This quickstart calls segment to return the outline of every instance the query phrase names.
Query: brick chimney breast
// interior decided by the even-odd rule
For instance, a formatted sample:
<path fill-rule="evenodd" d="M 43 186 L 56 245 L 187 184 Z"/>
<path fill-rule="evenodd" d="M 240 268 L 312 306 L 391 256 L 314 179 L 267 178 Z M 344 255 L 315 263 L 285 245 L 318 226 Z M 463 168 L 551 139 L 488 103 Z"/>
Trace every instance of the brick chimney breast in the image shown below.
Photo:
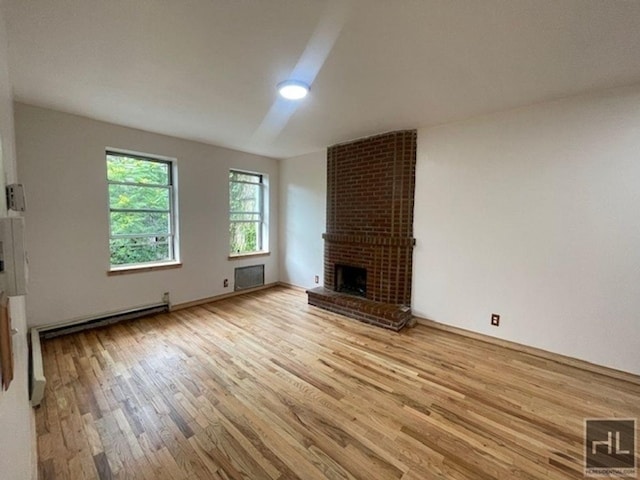
<path fill-rule="evenodd" d="M 308 291 L 308 303 L 369 323 L 398 331 L 411 320 L 412 249 L 415 243 L 413 236 L 413 222 L 417 133 L 414 129 L 383 134 L 329 147 L 327 153 L 327 218 L 324 254 L 324 286 Z M 336 291 L 336 266 L 348 266 L 366 270 L 366 283 L 365 296 Z"/>

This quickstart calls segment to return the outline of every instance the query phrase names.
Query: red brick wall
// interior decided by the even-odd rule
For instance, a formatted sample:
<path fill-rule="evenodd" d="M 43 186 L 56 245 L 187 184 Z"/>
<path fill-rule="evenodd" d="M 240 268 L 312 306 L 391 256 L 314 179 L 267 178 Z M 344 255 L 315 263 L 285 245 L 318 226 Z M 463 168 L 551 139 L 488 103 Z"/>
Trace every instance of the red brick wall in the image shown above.
<path fill-rule="evenodd" d="M 327 231 L 325 235 L 325 288 L 334 290 L 334 264 L 344 264 L 367 269 L 367 298 L 378 302 L 409 305 L 411 297 L 414 192 L 415 186 L 416 142 L 417 135 L 415 130 L 388 133 L 328 148 L 327 181 Z"/>

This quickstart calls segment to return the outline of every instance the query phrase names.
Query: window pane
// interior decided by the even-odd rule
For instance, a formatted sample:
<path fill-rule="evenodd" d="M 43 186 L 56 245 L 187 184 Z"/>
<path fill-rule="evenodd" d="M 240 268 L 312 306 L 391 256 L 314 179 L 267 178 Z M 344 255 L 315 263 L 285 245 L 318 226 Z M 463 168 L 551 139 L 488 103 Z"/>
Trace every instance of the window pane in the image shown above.
<path fill-rule="evenodd" d="M 171 259 L 170 248 L 170 237 L 163 237 L 158 237 L 111 238 L 110 242 L 110 260 L 112 265 L 134 264 L 138 263 L 163 261 Z"/>
<path fill-rule="evenodd" d="M 171 162 L 141 156 L 107 152 L 106 156 L 109 194 L 110 222 L 110 260 L 112 265 L 142 264 L 174 259 L 174 244 L 175 238 L 172 234 L 173 200 Z"/>
<path fill-rule="evenodd" d="M 260 211 L 260 186 L 248 184 L 230 182 L 230 212 L 256 212 Z"/>
<path fill-rule="evenodd" d="M 168 188 L 135 186 L 129 185 L 109 184 L 110 208 L 115 209 L 139 209 L 166 210 L 170 210 L 170 191 Z"/>
<path fill-rule="evenodd" d="M 257 183 L 261 183 L 262 175 L 257 174 L 253 174 L 235 171 L 230 171 L 230 177 L 229 177 L 231 181 L 241 181 Z"/>
<path fill-rule="evenodd" d="M 168 185 L 170 172 L 168 163 L 145 160 L 116 154 L 109 153 L 107 157 L 108 180 L 118 182 Z"/>
<path fill-rule="evenodd" d="M 263 247 L 262 243 L 263 215 L 263 190 L 262 175 L 236 171 L 231 170 L 229 174 L 230 240 L 230 253 L 247 253 L 260 251 Z"/>
<path fill-rule="evenodd" d="M 242 253 L 259 251 L 261 247 L 259 240 L 259 232 L 260 224 L 259 222 L 249 223 L 238 223 L 230 222 L 231 253 Z"/>
<path fill-rule="evenodd" d="M 124 212 L 110 212 L 111 226 L 111 235 L 129 235 L 152 234 L 157 234 L 161 235 L 170 233 L 169 228 L 169 213 Z"/>

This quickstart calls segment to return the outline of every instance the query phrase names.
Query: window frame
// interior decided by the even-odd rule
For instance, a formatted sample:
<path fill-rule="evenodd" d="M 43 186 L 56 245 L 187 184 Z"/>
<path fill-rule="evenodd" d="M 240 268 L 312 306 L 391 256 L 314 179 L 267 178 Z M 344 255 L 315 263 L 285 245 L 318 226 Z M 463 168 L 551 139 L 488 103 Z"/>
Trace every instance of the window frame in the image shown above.
<path fill-rule="evenodd" d="M 238 169 L 239 168 L 230 168 L 228 173 L 258 177 L 259 181 L 254 182 L 243 180 L 233 180 L 230 174 L 228 183 L 229 191 L 229 206 L 228 210 L 229 214 L 229 226 L 235 223 L 257 223 L 257 249 L 252 251 L 236 252 L 231 250 L 231 234 L 229 234 L 229 241 L 228 245 L 229 251 L 229 258 L 268 254 L 268 233 L 266 230 L 266 210 L 267 203 L 266 199 L 267 175 L 263 173 Z M 231 211 L 231 183 L 255 185 L 259 187 L 258 204 L 259 202 L 259 211 Z M 258 215 L 258 220 L 233 220 L 231 216 L 236 214 Z"/>
<path fill-rule="evenodd" d="M 176 159 L 157 155 L 136 152 L 114 148 L 105 148 L 105 166 L 108 166 L 108 155 L 119 156 L 149 162 L 167 165 L 167 184 L 157 184 L 113 181 L 109 179 L 108 168 L 106 177 L 107 183 L 107 195 L 108 235 L 109 245 L 113 239 L 118 238 L 138 238 L 167 237 L 169 255 L 167 259 L 123 264 L 111 264 L 111 250 L 109 246 L 109 268 L 108 273 L 113 274 L 126 273 L 126 271 L 148 271 L 165 268 L 173 268 L 181 266 L 179 254 L 179 241 L 177 207 L 178 203 L 177 194 L 177 176 Z M 110 185 L 118 185 L 136 187 L 161 188 L 169 191 L 169 210 L 147 209 L 130 209 L 112 208 L 111 204 Z M 111 218 L 113 212 L 130 213 L 168 213 L 168 233 L 161 232 L 152 234 L 113 234 Z"/>

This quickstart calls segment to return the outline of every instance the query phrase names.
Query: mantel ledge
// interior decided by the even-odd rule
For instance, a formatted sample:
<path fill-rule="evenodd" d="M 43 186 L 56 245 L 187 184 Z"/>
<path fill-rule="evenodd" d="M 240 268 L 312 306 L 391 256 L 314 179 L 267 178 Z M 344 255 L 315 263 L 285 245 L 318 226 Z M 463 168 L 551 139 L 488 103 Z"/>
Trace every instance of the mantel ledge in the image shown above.
<path fill-rule="evenodd" d="M 402 237 L 386 235 L 353 234 L 323 233 L 322 237 L 325 241 L 333 243 L 361 244 L 366 245 L 379 245 L 402 246 L 407 246 L 411 247 L 415 246 L 416 239 L 412 237 Z"/>

